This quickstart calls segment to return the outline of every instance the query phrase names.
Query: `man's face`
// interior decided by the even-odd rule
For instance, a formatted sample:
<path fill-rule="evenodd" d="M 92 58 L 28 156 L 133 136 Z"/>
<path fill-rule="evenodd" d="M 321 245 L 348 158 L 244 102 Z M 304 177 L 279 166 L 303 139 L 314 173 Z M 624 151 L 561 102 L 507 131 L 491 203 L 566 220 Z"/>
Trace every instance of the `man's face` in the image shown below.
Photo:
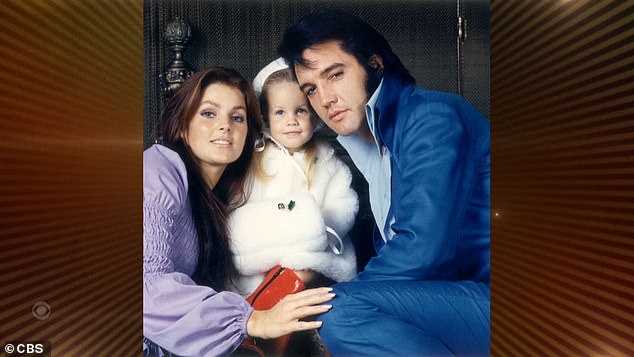
<path fill-rule="evenodd" d="M 303 50 L 302 56 L 310 66 L 295 65 L 295 71 L 301 90 L 308 98 L 314 110 L 325 123 L 329 127 L 338 134 L 346 136 L 363 131 L 369 131 L 366 120 L 365 107 L 369 97 L 366 88 L 367 75 L 365 68 L 359 63 L 355 57 L 344 50 L 338 41 L 328 41 Z"/>

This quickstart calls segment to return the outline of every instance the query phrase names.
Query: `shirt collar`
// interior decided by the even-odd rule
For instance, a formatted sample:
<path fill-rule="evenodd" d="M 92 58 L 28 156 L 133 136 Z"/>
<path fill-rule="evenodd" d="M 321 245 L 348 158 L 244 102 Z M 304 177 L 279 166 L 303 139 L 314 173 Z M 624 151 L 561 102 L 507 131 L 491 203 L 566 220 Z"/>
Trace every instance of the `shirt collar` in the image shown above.
<path fill-rule="evenodd" d="M 357 134 L 346 136 L 338 135 L 337 139 L 341 145 L 345 148 L 357 167 L 363 172 L 370 161 L 369 158 L 372 152 L 372 150 L 378 150 L 379 155 L 381 155 L 381 144 L 375 134 L 375 125 L 376 121 L 375 116 L 375 108 L 383 83 L 383 79 L 366 104 L 366 116 L 372 134 L 375 139 L 376 147 L 373 149 L 372 144 Z"/>
<path fill-rule="evenodd" d="M 368 101 L 366 105 L 366 116 L 371 133 L 374 138 L 379 154 L 381 153 L 381 148 L 383 145 L 379 135 L 377 135 L 378 128 L 377 127 L 378 123 L 378 119 L 375 112 L 376 103 L 379 97 L 383 84 L 384 79 L 381 79 L 380 83 Z"/>

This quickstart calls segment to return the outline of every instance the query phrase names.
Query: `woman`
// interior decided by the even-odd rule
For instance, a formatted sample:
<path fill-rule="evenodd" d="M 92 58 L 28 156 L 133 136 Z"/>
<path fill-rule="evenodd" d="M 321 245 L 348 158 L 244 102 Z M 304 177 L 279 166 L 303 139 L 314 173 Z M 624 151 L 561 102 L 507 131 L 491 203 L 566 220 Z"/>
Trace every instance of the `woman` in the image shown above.
<path fill-rule="evenodd" d="M 224 68 L 212 68 L 192 75 L 181 87 L 167 105 L 161 116 L 163 145 L 155 145 L 144 152 L 144 348 L 145 354 L 168 351 L 183 356 L 218 356 L 230 354 L 237 348 L 247 335 L 262 338 L 275 338 L 292 332 L 319 328 L 321 323 L 300 319 L 327 311 L 331 306 L 322 304 L 334 297 L 329 288 L 312 289 L 288 296 L 270 310 L 256 311 L 239 295 L 229 291 L 236 273 L 228 242 L 227 216 L 229 212 L 242 204 L 246 198 L 244 189 L 256 139 L 262 125 L 251 83 L 236 71 Z"/>

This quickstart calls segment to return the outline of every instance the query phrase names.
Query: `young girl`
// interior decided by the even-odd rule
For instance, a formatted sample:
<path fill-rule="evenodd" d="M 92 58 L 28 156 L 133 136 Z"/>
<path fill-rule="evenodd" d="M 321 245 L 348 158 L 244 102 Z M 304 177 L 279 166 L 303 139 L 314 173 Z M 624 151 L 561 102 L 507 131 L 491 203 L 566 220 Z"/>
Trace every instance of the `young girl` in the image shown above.
<path fill-rule="evenodd" d="M 264 137 L 255 159 L 256 176 L 248 203 L 234 212 L 231 218 L 231 239 L 235 262 L 241 276 L 238 280 L 239 293 L 249 295 L 259 284 L 267 271 L 277 264 L 294 269 L 307 286 L 311 286 L 349 280 L 356 274 L 356 259 L 354 249 L 347 235 L 353 224 L 358 210 L 358 200 L 356 192 L 350 187 L 351 174 L 347 166 L 335 156 L 333 148 L 312 135 L 319 120 L 313 114 L 291 71 L 282 59 L 278 59 L 261 70 L 254 80 L 254 88 L 260 96 L 261 110 L 270 131 L 265 130 Z"/>
<path fill-rule="evenodd" d="M 155 145 L 144 151 L 143 258 L 143 317 L 144 355 L 151 355 L 218 356 L 231 354 L 248 335 L 263 338 L 275 338 L 291 332 L 317 328 L 321 323 L 301 319 L 327 311 L 329 306 L 320 304 L 331 299 L 327 288 L 309 290 L 295 294 L 269 310 L 255 311 L 242 296 L 228 290 L 236 273 L 229 247 L 227 221 L 229 212 L 244 201 L 245 179 L 251 163 L 254 145 L 261 126 L 255 95 L 249 82 L 235 70 L 222 68 L 212 68 L 195 74 L 183 83 L 161 115 L 163 145 Z"/>

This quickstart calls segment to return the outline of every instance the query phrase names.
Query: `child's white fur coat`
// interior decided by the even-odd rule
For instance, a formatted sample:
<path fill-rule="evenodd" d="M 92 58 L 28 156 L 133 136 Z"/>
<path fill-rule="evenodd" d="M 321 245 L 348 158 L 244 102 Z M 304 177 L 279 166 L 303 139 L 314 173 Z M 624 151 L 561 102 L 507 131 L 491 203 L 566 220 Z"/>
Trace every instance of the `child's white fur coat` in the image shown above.
<path fill-rule="evenodd" d="M 314 270 L 336 281 L 350 280 L 356 273 L 356 255 L 347 234 L 352 227 L 358 210 L 358 196 L 351 186 L 351 174 L 347 166 L 334 155 L 334 151 L 329 145 L 319 143 L 310 191 L 306 189 L 306 177 L 300 169 L 304 167 L 304 152 L 297 152 L 292 156 L 284 149 L 269 141 L 263 154 L 263 168 L 271 178 L 256 178 L 249 201 L 233 212 L 230 218 L 231 244 L 236 264 L 241 276 L 238 282 L 238 291 L 245 296 L 250 294 L 262 280 L 265 274 L 276 264 L 295 269 Z M 326 225 L 335 230 L 344 242 L 343 254 L 337 255 L 327 246 Z M 291 199 L 295 203 L 292 209 L 287 208 Z M 278 208 L 278 204 L 283 204 L 284 208 Z"/>

